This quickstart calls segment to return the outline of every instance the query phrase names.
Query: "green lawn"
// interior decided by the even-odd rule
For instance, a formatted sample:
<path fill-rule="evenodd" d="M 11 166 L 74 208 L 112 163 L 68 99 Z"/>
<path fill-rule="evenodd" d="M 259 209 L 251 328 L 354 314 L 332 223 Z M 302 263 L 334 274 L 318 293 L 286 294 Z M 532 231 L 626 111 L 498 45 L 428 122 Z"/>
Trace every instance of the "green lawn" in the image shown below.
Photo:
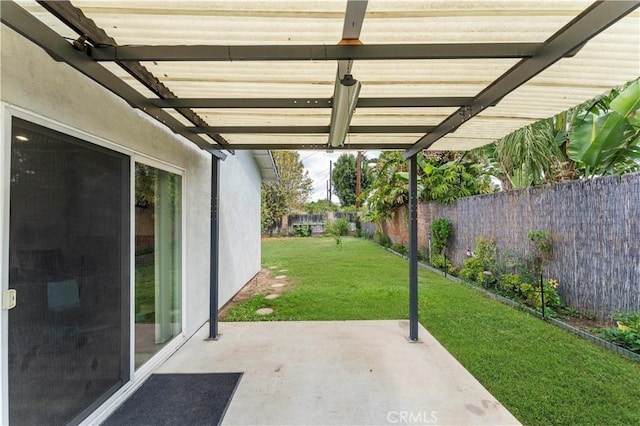
<path fill-rule="evenodd" d="M 523 312 L 516 310 L 425 270 L 420 270 L 419 279 L 420 305 L 420 322 L 497 398 L 525 425 L 623 425 L 640 424 L 640 364 L 632 362 Z M 292 320 L 408 319 L 408 263 L 368 241 L 344 237 L 341 247 L 329 238 L 268 239 L 263 244 L 263 267 L 274 266 L 286 270 L 295 287 L 273 301 L 257 296 L 233 308 L 226 317 L 226 321 Z M 255 316 L 254 311 L 261 307 L 273 307 L 274 314 L 267 317 Z"/>

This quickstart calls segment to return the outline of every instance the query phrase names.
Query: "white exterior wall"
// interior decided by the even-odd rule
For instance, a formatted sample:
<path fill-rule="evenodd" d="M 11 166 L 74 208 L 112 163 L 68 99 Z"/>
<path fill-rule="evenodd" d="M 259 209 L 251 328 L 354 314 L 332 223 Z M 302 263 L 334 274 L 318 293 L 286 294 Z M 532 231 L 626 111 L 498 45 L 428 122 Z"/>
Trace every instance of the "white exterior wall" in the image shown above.
<path fill-rule="evenodd" d="M 261 178 L 252 154 L 247 151 L 236 151 L 234 156 L 228 156 L 226 160 L 221 163 L 220 206 L 220 276 L 219 297 L 220 307 L 226 303 L 231 297 L 259 271 L 261 263 L 260 216 L 261 203 L 260 196 L 260 186 Z"/>
<path fill-rule="evenodd" d="M 0 152 L 0 208 L 0 236 L 2 243 L 0 249 L 3 289 L 7 281 L 7 259 L 8 188 L 9 146 L 7 120 L 11 111 L 28 114 L 23 117 L 28 120 L 33 116 L 40 119 L 40 124 L 50 124 L 59 130 L 70 129 L 78 136 L 113 146 L 130 154 L 133 158 L 148 157 L 183 170 L 185 183 L 184 192 L 185 243 L 184 248 L 184 316 L 183 331 L 188 338 L 208 319 L 209 284 L 211 155 L 156 122 L 140 111 L 132 108 L 124 101 L 65 64 L 56 62 L 41 49 L 3 25 L 1 29 L 1 98 L 0 131 L 3 137 Z M 260 174 L 250 152 L 239 152 L 222 162 L 221 179 L 220 304 L 226 303 L 260 268 Z M 2 329 L 0 335 L 6 336 L 7 311 L 3 311 L 0 323 Z M 6 370 L 0 374 L 6 381 Z"/>

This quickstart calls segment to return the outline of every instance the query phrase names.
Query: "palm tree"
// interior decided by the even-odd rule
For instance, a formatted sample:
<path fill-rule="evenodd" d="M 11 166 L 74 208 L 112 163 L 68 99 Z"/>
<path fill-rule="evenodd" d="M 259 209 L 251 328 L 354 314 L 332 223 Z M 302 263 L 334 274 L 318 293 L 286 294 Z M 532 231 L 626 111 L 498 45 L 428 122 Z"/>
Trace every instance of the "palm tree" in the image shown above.
<path fill-rule="evenodd" d="M 565 159 L 565 158 L 556 141 L 556 136 L 551 119 L 546 119 L 517 130 L 499 140 L 496 144 L 496 158 L 507 178 L 512 188 L 523 188 L 555 181 L 557 173 Z"/>

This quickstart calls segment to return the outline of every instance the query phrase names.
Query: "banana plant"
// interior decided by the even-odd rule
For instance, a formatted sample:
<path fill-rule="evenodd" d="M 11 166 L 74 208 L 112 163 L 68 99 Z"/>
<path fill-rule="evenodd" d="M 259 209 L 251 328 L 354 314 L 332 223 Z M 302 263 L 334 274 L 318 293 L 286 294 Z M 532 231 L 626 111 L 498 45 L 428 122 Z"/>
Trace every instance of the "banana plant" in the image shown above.
<path fill-rule="evenodd" d="M 640 169 L 640 119 L 639 115 L 640 101 L 640 78 L 632 83 L 610 101 L 610 111 L 605 112 L 589 110 L 575 118 L 572 123 L 567 146 L 567 154 L 570 159 L 576 162 L 578 167 L 582 168 L 584 177 L 621 173 Z"/>

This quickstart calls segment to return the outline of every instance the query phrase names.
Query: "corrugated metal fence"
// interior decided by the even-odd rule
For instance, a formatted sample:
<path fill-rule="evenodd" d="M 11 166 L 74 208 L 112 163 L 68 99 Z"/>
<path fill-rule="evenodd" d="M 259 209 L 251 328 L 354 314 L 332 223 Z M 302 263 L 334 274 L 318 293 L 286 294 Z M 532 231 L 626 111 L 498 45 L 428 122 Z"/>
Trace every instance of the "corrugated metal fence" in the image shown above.
<path fill-rule="evenodd" d="M 552 233 L 554 260 L 546 267 L 545 276 L 560 280 L 563 302 L 583 312 L 591 312 L 602 318 L 619 311 L 640 311 L 640 174 L 629 174 L 621 177 L 614 176 L 584 181 L 574 181 L 539 187 L 460 199 L 453 206 L 426 202 L 419 208 L 420 246 L 426 246 L 431 220 L 444 216 L 452 221 L 455 232 L 447 253 L 457 267 L 461 266 L 468 248 L 473 249 L 476 237 L 494 238 L 501 253 L 508 250 L 524 254 L 529 247 L 528 232 L 538 230 L 548 230 Z M 391 237 L 405 239 L 401 227 L 407 219 L 398 220 L 399 216 L 407 216 L 402 212 L 397 212 L 395 220 L 387 222 L 384 227 Z"/>

